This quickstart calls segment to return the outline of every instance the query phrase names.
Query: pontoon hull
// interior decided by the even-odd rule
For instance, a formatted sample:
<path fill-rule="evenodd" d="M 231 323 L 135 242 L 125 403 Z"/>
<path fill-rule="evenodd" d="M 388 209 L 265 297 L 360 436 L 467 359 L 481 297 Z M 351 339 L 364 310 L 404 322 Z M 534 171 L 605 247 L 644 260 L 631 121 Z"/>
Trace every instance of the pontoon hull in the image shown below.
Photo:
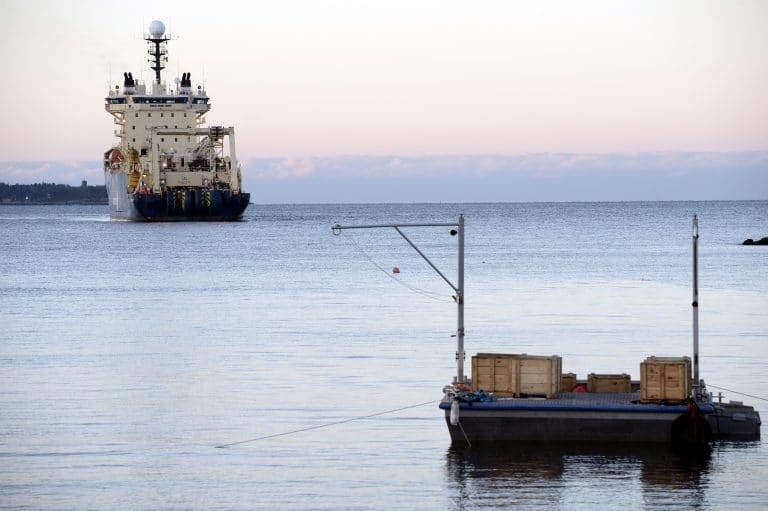
<path fill-rule="evenodd" d="M 619 443 L 623 442 L 644 443 L 708 443 L 710 439 L 718 437 L 747 440 L 760 438 L 760 415 L 751 407 L 720 404 L 698 405 L 694 420 L 688 405 L 638 404 L 638 393 L 602 395 L 565 393 L 551 399 L 513 399 L 459 404 L 458 424 L 451 423 L 451 401 L 446 399 L 440 403 L 440 408 L 445 410 L 445 419 L 453 443 L 500 442 L 548 442 Z"/>
<path fill-rule="evenodd" d="M 503 402 L 460 404 L 459 425 L 452 425 L 450 419 L 450 403 L 443 402 L 440 406 L 445 409 L 446 422 L 453 442 L 484 442 L 489 441 L 512 442 L 606 442 L 669 443 L 672 438 L 673 423 L 680 417 L 688 412 L 687 406 L 644 406 L 640 405 L 624 407 L 594 406 L 581 408 L 545 406 L 538 403 L 527 404 Z"/>

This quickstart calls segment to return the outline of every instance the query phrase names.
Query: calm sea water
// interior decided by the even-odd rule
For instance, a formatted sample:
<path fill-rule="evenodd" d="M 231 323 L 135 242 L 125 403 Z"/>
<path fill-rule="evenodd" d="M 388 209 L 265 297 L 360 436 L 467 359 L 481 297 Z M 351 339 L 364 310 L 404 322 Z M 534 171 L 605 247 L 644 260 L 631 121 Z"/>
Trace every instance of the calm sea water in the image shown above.
<path fill-rule="evenodd" d="M 0 508 L 57 509 L 574 509 L 764 508 L 768 494 L 768 451 L 762 442 L 717 444 L 708 460 L 680 460 L 665 450 L 563 447 L 452 448 L 437 400 L 455 372 L 455 310 L 450 289 L 393 230 L 348 231 L 333 237 L 331 224 L 450 222 L 466 214 L 466 343 L 468 353 L 488 351 L 562 355 L 565 372 L 627 373 L 638 379 L 640 362 L 649 355 L 678 356 L 691 353 L 691 216 L 700 215 L 701 374 L 710 385 L 768 398 L 768 247 L 741 247 L 742 239 L 768 236 L 768 202 L 545 204 L 251 205 L 243 223 L 140 224 L 109 221 L 105 207 L 0 207 Z M 456 240 L 443 228 L 405 231 L 451 280 L 456 276 Z M 324 428 L 249 441 L 431 401 L 435 403 Z M 768 417 L 767 402 L 722 390 L 725 399 L 744 400 Z"/>

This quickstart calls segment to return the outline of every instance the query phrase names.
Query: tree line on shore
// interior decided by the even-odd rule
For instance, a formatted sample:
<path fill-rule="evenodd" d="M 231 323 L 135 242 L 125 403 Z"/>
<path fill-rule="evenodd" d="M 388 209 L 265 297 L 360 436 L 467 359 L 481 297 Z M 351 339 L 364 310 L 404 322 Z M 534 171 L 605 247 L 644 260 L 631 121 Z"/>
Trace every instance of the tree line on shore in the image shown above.
<path fill-rule="evenodd" d="M 84 179 L 80 186 L 74 186 L 50 183 L 20 184 L 8 184 L 0 182 L 0 203 L 10 204 L 105 204 L 107 200 L 107 194 L 105 185 L 95 186 L 88 185 Z"/>

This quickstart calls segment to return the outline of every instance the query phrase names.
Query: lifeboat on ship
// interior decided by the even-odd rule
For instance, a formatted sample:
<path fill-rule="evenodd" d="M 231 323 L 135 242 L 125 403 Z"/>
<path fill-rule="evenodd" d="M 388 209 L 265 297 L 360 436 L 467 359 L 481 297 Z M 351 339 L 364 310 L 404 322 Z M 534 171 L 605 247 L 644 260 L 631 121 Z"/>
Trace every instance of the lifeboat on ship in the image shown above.
<path fill-rule="evenodd" d="M 126 159 L 122 152 L 117 148 L 113 148 L 109 153 L 108 159 L 111 169 L 115 169 L 119 168 L 120 164 Z"/>

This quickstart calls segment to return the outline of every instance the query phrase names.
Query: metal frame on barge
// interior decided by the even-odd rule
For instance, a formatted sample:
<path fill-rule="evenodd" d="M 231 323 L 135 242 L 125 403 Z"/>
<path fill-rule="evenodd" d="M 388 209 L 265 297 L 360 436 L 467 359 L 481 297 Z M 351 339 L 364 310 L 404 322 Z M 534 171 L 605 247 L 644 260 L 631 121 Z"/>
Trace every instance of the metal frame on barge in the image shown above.
<path fill-rule="evenodd" d="M 570 442 L 593 443 L 670 443 L 688 447 L 706 445 L 714 438 L 724 437 L 739 440 L 753 440 L 759 438 L 761 421 L 758 411 L 739 402 L 715 403 L 699 374 L 698 297 L 698 218 L 693 218 L 692 254 L 693 262 L 693 363 L 684 367 L 694 373 L 683 378 L 685 393 L 671 403 L 661 398 L 648 400 L 648 393 L 634 387 L 631 392 L 612 393 L 562 392 L 559 387 L 555 393 L 546 396 L 520 394 L 509 397 L 497 397 L 473 388 L 472 381 L 464 375 L 464 218 L 461 214 L 457 223 L 365 225 L 355 226 L 333 225 L 332 230 L 335 235 L 346 229 L 394 228 L 449 285 L 455 293 L 457 308 L 457 328 L 456 373 L 451 384 L 443 388 L 444 394 L 439 406 L 443 411 L 453 444 L 470 444 L 481 442 Z M 456 227 L 450 233 L 458 236 L 458 282 L 455 286 L 400 229 L 404 227 Z"/>

